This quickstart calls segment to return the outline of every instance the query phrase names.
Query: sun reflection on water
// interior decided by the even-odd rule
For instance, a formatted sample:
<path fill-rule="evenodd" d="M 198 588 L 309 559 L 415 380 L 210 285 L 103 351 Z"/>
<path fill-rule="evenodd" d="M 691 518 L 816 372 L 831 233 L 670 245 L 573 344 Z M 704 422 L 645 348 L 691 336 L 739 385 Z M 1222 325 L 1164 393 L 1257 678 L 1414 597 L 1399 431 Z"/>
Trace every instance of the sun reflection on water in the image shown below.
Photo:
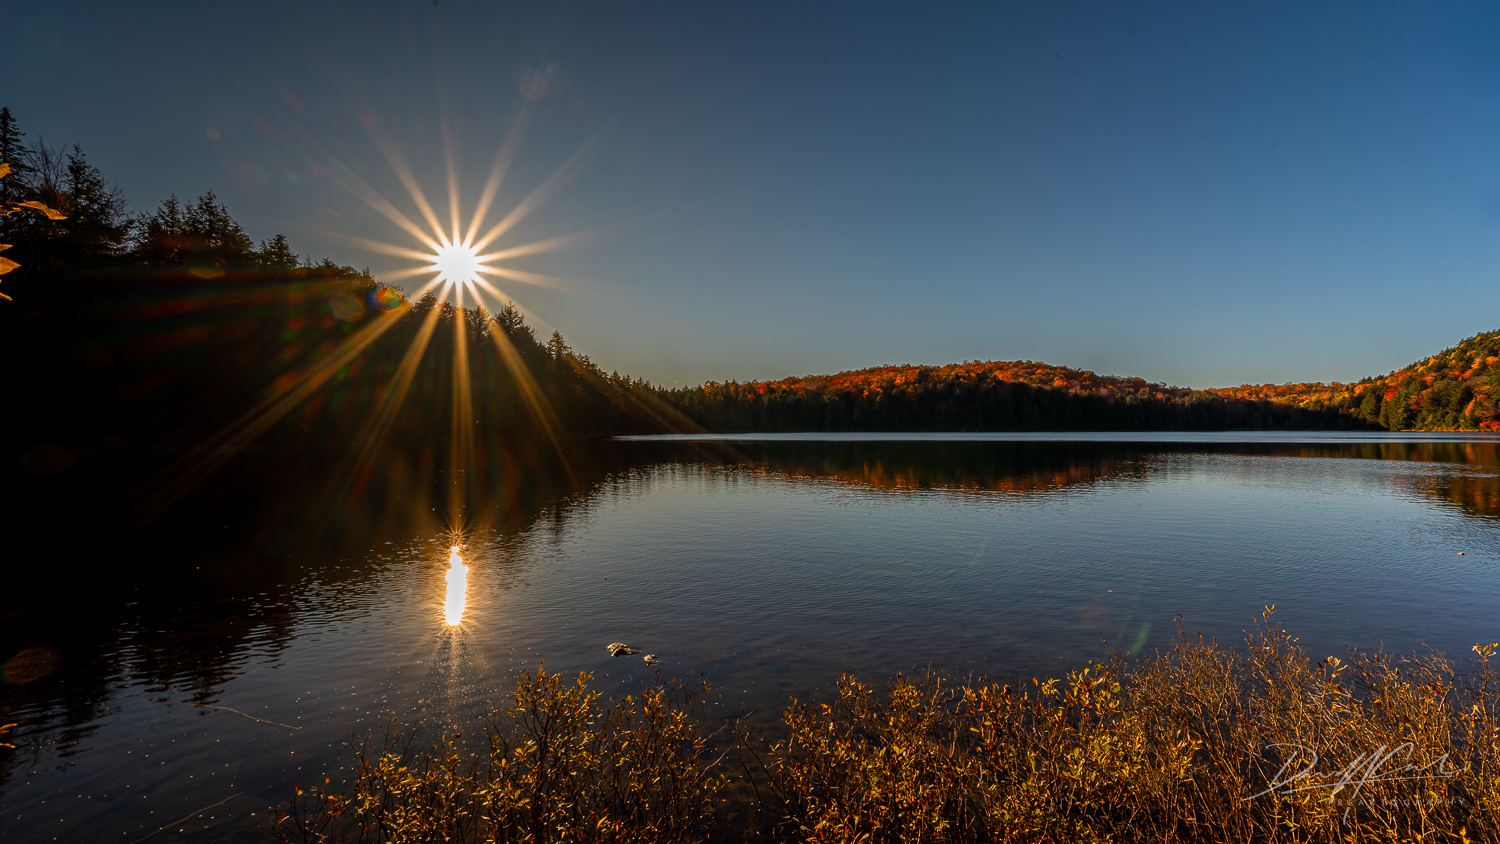
<path fill-rule="evenodd" d="M 445 622 L 450 626 L 460 625 L 466 607 L 467 575 L 469 568 L 464 564 L 459 552 L 459 546 L 451 546 L 449 561 L 450 567 L 446 574 L 447 590 L 444 608 Z"/>

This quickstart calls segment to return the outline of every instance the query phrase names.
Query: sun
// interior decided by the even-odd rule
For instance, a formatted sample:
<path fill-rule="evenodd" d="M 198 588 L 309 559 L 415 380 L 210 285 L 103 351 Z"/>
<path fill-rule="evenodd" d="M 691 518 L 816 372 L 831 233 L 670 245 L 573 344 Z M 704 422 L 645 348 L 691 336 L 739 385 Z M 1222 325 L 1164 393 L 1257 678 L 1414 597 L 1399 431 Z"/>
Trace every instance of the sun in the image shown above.
<path fill-rule="evenodd" d="M 464 214 L 460 193 L 461 181 L 452 148 L 447 149 L 447 213 L 429 198 L 398 146 L 372 122 L 368 127 L 418 213 L 410 214 L 352 170 L 336 163 L 327 170 L 333 179 L 413 239 L 416 247 L 351 235 L 345 239 L 372 251 L 417 261 L 418 265 L 382 273 L 386 282 L 425 276 L 424 282 L 402 300 L 418 301 L 429 292 L 444 300 L 452 293 L 461 308 L 467 298 L 477 306 L 487 297 L 514 307 L 514 301 L 500 285 L 506 281 L 567 291 L 567 280 L 515 267 L 511 261 L 568 247 L 591 235 L 585 231 L 505 246 L 495 246 L 554 193 L 580 165 L 588 146 L 578 151 L 491 225 L 489 216 L 519 144 L 522 121 L 518 118 L 495 153 L 494 161 L 471 212 Z"/>
<path fill-rule="evenodd" d="M 432 263 L 431 270 L 438 272 L 436 282 L 471 285 L 479 281 L 480 273 L 487 269 L 477 249 L 465 242 L 451 243 L 444 241 L 438 250 L 431 257 Z"/>

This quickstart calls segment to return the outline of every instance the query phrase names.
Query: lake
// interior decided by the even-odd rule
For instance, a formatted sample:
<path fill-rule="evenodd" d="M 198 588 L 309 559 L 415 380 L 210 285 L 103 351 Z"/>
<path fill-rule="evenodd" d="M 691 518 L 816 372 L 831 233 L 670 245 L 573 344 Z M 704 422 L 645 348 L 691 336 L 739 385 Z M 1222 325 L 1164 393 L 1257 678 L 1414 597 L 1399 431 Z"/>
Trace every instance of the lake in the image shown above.
<path fill-rule="evenodd" d="M 591 673 L 606 696 L 624 694 L 655 671 L 640 656 L 654 654 L 664 675 L 704 677 L 715 687 L 713 715 L 769 727 L 789 699 L 825 696 L 841 671 L 881 686 L 898 672 L 933 670 L 951 678 L 1055 676 L 1115 653 L 1138 657 L 1168 647 L 1177 629 L 1237 641 L 1266 607 L 1316 655 L 1433 647 L 1461 657 L 1474 642 L 1500 640 L 1500 439 L 1473 435 L 1231 434 L 811 435 L 639 438 L 574 448 L 566 469 L 510 471 L 511 492 L 477 505 L 449 505 L 429 482 L 373 505 L 346 501 L 344 518 L 291 483 L 275 505 L 248 499 L 211 525 L 200 512 L 182 544 L 162 543 L 161 567 L 92 589 L 67 565 L 48 570 L 6 606 L 0 720 L 18 723 L 0 754 L 0 837 L 9 842 L 64 840 L 268 840 L 271 807 L 285 803 L 294 783 L 337 776 L 349 759 L 343 744 L 394 718 L 472 733 L 522 669 Z M 458 543 L 467 571 L 460 624 L 450 625 L 449 548 Z M 626 642 L 642 654 L 612 659 L 607 643 Z"/>

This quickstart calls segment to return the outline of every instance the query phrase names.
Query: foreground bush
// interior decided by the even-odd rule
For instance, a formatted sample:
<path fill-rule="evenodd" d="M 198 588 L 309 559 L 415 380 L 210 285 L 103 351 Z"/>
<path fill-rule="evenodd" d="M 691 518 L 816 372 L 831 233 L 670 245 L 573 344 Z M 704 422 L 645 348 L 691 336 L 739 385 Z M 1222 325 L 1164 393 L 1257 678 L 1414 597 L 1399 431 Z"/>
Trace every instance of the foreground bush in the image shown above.
<path fill-rule="evenodd" d="M 512 705 L 488 725 L 489 752 L 480 754 L 462 752 L 456 736 L 443 736 L 431 747 L 420 747 L 394 728 L 385 732 L 381 746 L 359 745 L 352 794 L 334 794 L 324 789 L 300 787 L 275 827 L 282 841 L 325 842 L 541 842 L 616 841 L 683 842 L 702 839 L 712 815 L 711 798 L 724 784 L 704 758 L 706 740 L 695 727 L 708 686 L 659 683 L 607 710 L 599 704 L 599 693 L 587 688 L 588 674 L 580 674 L 572 685 L 542 671 L 522 674 Z"/>
<path fill-rule="evenodd" d="M 898 677 L 883 696 L 845 676 L 832 703 L 793 703 L 784 714 L 786 733 L 768 745 L 758 737 L 739 736 L 741 771 L 734 781 L 718 773 L 696 724 L 702 690 L 662 686 L 605 714 L 583 684 L 564 685 L 553 675 L 524 675 L 511 716 L 518 740 L 494 731 L 488 760 L 464 759 L 448 739 L 429 749 L 362 758 L 352 798 L 302 793 L 279 828 L 285 839 L 394 841 L 684 841 L 715 837 L 825 842 L 983 841 L 1050 842 L 1301 842 L 1500 841 L 1500 678 L 1491 664 L 1497 645 L 1475 646 L 1476 658 L 1467 672 L 1436 652 L 1397 659 L 1380 652 L 1314 661 L 1271 619 L 1269 610 L 1240 650 L 1180 635 L 1171 652 L 1139 665 L 1093 664 L 1060 680 L 1034 680 L 1024 688 Z M 709 827 L 715 795 L 747 803 L 751 822 Z"/>
<path fill-rule="evenodd" d="M 1269 611 L 1241 651 L 1180 636 L 1172 652 L 1125 673 L 1123 664 L 1092 665 L 1061 680 L 1034 681 L 1023 690 L 991 685 L 956 688 L 932 677 L 917 683 L 899 677 L 884 698 L 845 676 L 834 704 L 795 705 L 785 713 L 790 735 L 753 759 L 769 780 L 761 802 L 777 811 L 782 838 L 813 841 L 1184 841 L 1188 842 L 1453 841 L 1500 839 L 1500 748 L 1496 730 L 1500 685 L 1489 661 L 1497 646 L 1476 646 L 1476 672 L 1464 676 L 1441 654 L 1401 659 L 1356 652 L 1346 662 L 1332 657 L 1314 663 L 1269 617 Z"/>

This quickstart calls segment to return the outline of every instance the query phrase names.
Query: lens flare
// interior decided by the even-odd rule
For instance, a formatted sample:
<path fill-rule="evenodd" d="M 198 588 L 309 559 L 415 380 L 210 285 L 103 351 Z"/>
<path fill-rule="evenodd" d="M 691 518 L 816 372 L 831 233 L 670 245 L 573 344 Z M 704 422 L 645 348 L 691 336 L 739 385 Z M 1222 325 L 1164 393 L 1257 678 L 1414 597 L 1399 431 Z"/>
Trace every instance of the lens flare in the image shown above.
<path fill-rule="evenodd" d="M 368 297 L 370 304 L 382 312 L 390 311 L 400 306 L 402 302 L 400 294 L 387 287 L 378 287 L 371 291 Z"/>
<path fill-rule="evenodd" d="M 452 546 L 449 559 L 450 567 L 446 574 L 447 592 L 444 609 L 445 621 L 450 626 L 457 626 L 461 624 L 466 605 L 467 575 L 469 568 L 463 563 L 458 546 Z"/>

